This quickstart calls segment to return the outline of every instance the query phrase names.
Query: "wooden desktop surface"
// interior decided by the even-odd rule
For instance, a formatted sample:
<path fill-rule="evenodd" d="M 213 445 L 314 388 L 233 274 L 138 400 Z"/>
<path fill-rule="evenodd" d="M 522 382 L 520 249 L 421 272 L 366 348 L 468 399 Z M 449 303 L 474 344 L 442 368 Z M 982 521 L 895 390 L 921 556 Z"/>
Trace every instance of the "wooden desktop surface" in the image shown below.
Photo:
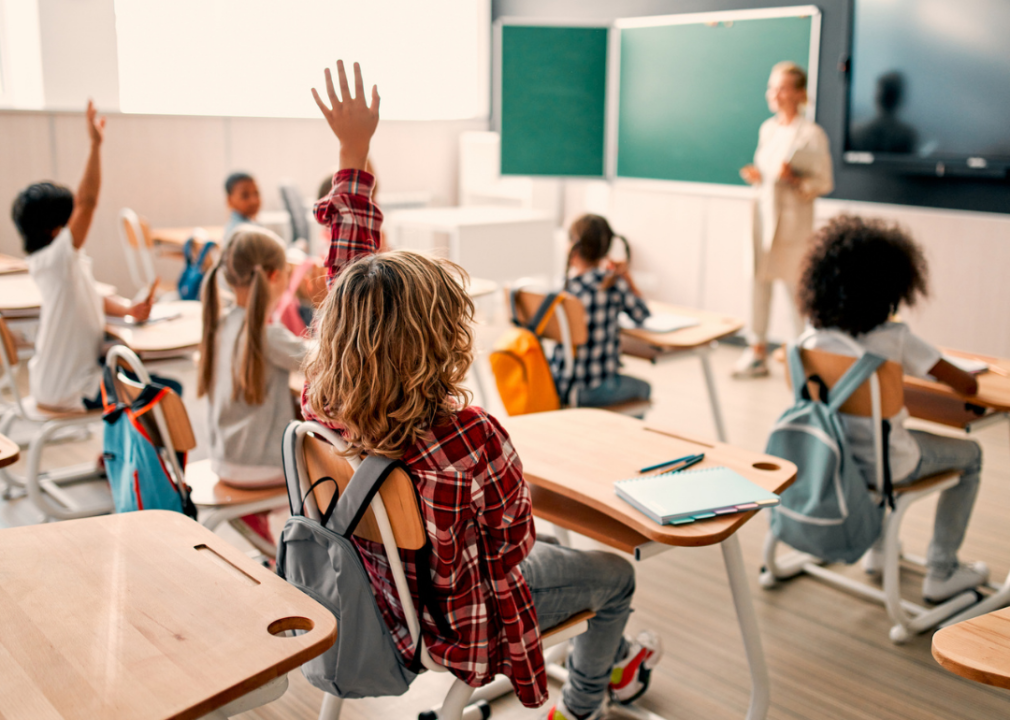
<path fill-rule="evenodd" d="M 179 318 L 135 326 L 107 325 L 105 331 L 139 354 L 178 351 L 198 347 L 201 339 L 202 331 L 202 304 L 197 301 L 172 301 L 155 305 L 159 312 L 170 314 L 180 313 Z"/>
<path fill-rule="evenodd" d="M 697 325 L 668 333 L 656 333 L 641 329 L 630 329 L 622 330 L 625 347 L 623 351 L 633 355 L 644 356 L 642 345 L 653 350 L 653 355 L 657 352 L 665 351 L 688 350 L 706 345 L 715 340 L 730 336 L 740 331 L 745 326 L 743 321 L 718 313 L 678 306 L 656 301 L 648 301 L 647 305 L 653 313 L 666 313 L 696 318 L 701 322 Z M 628 339 L 634 341 L 629 344 Z"/>
<path fill-rule="evenodd" d="M 932 640 L 932 654 L 940 665 L 951 672 L 977 682 L 1010 689 L 1010 608 L 1004 608 L 942 629 L 935 633 Z"/>
<path fill-rule="evenodd" d="M 144 720 L 197 718 L 291 671 L 331 647 L 337 634 L 336 620 L 329 611 L 207 529 L 177 512 L 144 511 L 0 530 L 4 551 L 0 557 L 0 695 L 4 719 L 118 719 Z M 288 638 L 272 634 L 283 629 L 308 629 L 306 633 Z"/>
<path fill-rule="evenodd" d="M 28 262 L 24 259 L 4 254 L 0 254 L 0 275 L 24 273 L 28 272 Z"/>
<path fill-rule="evenodd" d="M 639 476 L 638 468 L 702 451 L 707 457 L 693 469 L 720 466 L 731 468 L 770 492 L 782 493 L 795 479 L 796 467 L 786 460 L 712 441 L 695 438 L 677 431 L 664 429 L 634 418 L 597 409 L 570 409 L 501 419 L 523 464 L 524 474 L 533 489 L 533 514 L 627 552 L 649 540 L 669 545 L 688 546 L 710 545 L 725 540 L 754 515 L 756 511 L 714 518 L 680 526 L 660 525 L 616 496 L 614 481 Z"/>
<path fill-rule="evenodd" d="M 921 389 L 932 394 L 978 405 L 995 411 L 1010 412 L 1010 359 L 1003 359 L 980 354 L 948 349 L 941 349 L 947 355 L 983 361 L 993 368 L 976 376 L 980 387 L 976 396 L 961 396 L 948 386 L 937 382 L 906 376 L 904 380 L 906 391 L 910 388 Z"/>
<path fill-rule="evenodd" d="M 14 273 L 12 274 L 0 274 L 0 312 L 7 313 L 14 316 L 32 313 L 37 314 L 41 306 L 42 298 L 37 285 L 28 273 Z M 96 286 L 103 297 L 113 295 L 117 292 L 115 287 L 104 283 L 96 282 Z"/>
<path fill-rule="evenodd" d="M 4 435 L 0 435 L 0 467 L 5 467 L 14 463 L 19 459 L 19 446 Z"/>
<path fill-rule="evenodd" d="M 180 250 L 187 240 L 193 237 L 195 227 L 173 227 L 171 228 L 152 228 L 151 233 L 151 240 L 156 244 L 170 246 L 175 249 Z M 207 239 L 220 243 L 224 233 L 224 226 L 205 226 L 201 228 L 206 234 Z"/>

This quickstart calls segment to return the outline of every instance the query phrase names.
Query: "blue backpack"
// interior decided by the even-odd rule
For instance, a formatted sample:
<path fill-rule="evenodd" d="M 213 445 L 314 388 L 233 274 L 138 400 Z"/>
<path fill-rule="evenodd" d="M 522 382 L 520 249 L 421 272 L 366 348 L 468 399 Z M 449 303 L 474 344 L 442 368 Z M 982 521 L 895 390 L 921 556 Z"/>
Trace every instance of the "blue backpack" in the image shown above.
<path fill-rule="evenodd" d="M 826 384 L 817 376 L 806 377 L 798 346 L 790 345 L 787 352 L 795 404 L 779 418 L 768 440 L 766 453 L 792 461 L 799 468 L 795 483 L 782 493 L 780 506 L 771 509 L 771 530 L 775 537 L 796 549 L 826 561 L 852 563 L 859 559 L 881 535 L 885 505 L 874 501 L 863 473 L 855 462 L 848 444 L 839 408 L 884 362 L 884 358 L 868 353 L 863 354 L 831 389 L 829 399 Z M 807 381 L 818 382 L 820 389 L 820 400 L 811 399 Z M 885 496 L 890 475 L 885 469 Z"/>
<path fill-rule="evenodd" d="M 195 520 L 196 509 L 182 478 L 174 478 L 153 439 L 159 438 L 159 432 L 150 410 L 165 398 L 170 389 L 154 383 L 145 386 L 131 404 L 121 403 L 117 395 L 112 369 L 106 365 L 101 389 L 104 409 L 103 457 L 106 471 L 111 488 L 116 512 L 157 509 L 182 512 Z M 178 453 L 178 467 L 185 469 L 186 453 Z"/>
<path fill-rule="evenodd" d="M 178 282 L 178 292 L 180 300 L 199 300 L 201 286 L 205 275 L 204 270 L 205 262 L 209 252 L 217 245 L 212 241 L 206 241 L 198 255 L 194 258 L 194 249 L 195 242 L 193 238 L 188 238 L 183 247 L 185 266 Z"/>

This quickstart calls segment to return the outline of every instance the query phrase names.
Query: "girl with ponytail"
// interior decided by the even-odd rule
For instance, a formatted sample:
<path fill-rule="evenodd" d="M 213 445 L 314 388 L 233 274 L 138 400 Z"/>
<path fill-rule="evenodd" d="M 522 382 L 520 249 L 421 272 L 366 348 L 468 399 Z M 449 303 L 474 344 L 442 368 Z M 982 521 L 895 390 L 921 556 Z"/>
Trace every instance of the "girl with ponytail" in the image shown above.
<path fill-rule="evenodd" d="M 198 396 L 208 396 L 208 422 L 212 468 L 222 482 L 241 488 L 257 488 L 284 484 L 280 444 L 285 428 L 295 416 L 288 383 L 290 372 L 299 368 L 307 352 L 307 343 L 279 324 L 268 324 L 273 310 L 287 286 L 289 273 L 282 241 L 276 235 L 258 226 L 239 225 L 202 287 L 203 327 L 198 374 Z M 264 513 L 243 518 L 251 528 L 272 542 Z M 236 301 L 222 311 L 219 276 L 230 288 Z"/>
<path fill-rule="evenodd" d="M 585 308 L 589 334 L 588 342 L 576 348 L 574 377 L 565 377 L 563 349 L 559 344 L 555 349 L 551 361 L 551 368 L 561 401 L 570 405 L 598 407 L 649 399 L 652 387 L 645 381 L 618 373 L 620 366 L 620 345 L 618 317 L 624 311 L 639 325 L 650 313 L 628 273 L 631 249 L 626 239 L 614 233 L 606 219 L 600 216 L 588 214 L 577 219 L 569 229 L 569 250 L 564 289 L 580 299 Z M 614 262 L 608 258 L 615 236 L 624 244 L 626 261 Z"/>

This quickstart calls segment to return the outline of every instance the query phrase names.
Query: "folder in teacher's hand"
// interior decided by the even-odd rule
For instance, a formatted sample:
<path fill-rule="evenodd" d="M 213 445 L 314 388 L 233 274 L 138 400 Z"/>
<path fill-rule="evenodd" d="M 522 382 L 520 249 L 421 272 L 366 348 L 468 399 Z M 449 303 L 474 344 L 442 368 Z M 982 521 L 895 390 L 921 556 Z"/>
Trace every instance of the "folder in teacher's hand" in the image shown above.
<path fill-rule="evenodd" d="M 618 496 L 660 524 L 678 525 L 719 516 L 744 512 L 779 504 L 778 496 L 762 488 L 736 472 L 726 467 L 712 467 L 698 470 L 681 471 L 628 479 L 615 482 L 615 490 Z"/>

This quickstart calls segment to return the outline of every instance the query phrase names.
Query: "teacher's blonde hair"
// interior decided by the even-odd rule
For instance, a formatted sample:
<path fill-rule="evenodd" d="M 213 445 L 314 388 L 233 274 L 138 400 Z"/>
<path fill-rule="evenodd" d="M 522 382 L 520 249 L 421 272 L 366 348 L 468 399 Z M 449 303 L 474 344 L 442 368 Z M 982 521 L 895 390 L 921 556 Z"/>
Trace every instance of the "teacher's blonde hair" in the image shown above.
<path fill-rule="evenodd" d="M 462 384 L 473 361 L 473 303 L 464 288 L 469 276 L 457 264 L 402 249 L 364 257 L 347 266 L 336 279 L 323 304 L 317 322 L 318 348 L 306 361 L 307 401 L 317 415 L 339 426 L 353 453 L 360 451 L 396 458 L 430 429 L 468 405 L 472 395 Z"/>
<path fill-rule="evenodd" d="M 808 79 L 806 71 L 796 63 L 791 61 L 782 61 L 773 66 L 771 74 L 779 73 L 791 75 L 794 78 L 795 88 L 802 91 L 806 91 Z"/>

